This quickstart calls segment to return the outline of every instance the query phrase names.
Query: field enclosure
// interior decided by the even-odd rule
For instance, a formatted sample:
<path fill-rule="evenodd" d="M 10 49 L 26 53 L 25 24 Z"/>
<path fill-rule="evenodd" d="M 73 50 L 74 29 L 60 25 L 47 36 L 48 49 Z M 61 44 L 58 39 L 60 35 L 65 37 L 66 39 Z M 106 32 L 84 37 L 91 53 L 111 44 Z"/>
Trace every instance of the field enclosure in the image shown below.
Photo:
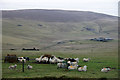
<path fill-rule="evenodd" d="M 56 77 L 81 78 L 118 78 L 118 72 L 120 65 L 118 65 L 118 17 L 114 16 L 98 13 L 87 11 L 80 11 L 58 10 L 54 10 L 34 9 L 30 9 L 26 10 L 12 10 L 8 11 L 4 10 L 2 11 L 3 15 L 2 16 L 2 59 L 3 57 L 2 64 L 2 70 L 3 74 L 2 77 L 5 78 L 32 78 L 51 77 Z M 76 70 L 57 69 L 57 65 L 55 64 L 39 64 L 35 63 L 35 58 L 39 57 L 44 54 L 51 54 L 57 57 L 70 58 L 79 58 L 79 63 L 77 63 L 81 66 L 87 65 L 89 67 L 88 68 L 87 72 L 79 72 Z M 4 63 L 4 59 L 7 54 L 14 54 L 18 56 L 16 57 L 29 57 L 31 61 L 27 61 L 25 64 L 25 72 L 22 72 L 22 64 L 20 63 L 16 63 L 17 65 L 17 69 L 13 70 L 8 69 L 9 66 L 15 64 L 15 63 Z M 90 41 L 90 39 L 97 38 L 99 37 L 110 38 L 114 39 L 113 40 L 106 42 Z M 100 70 L 105 67 L 109 67 L 113 68 L 112 70 L 107 73 L 102 73 Z M 40 49 L 37 51 L 23 51 L 23 49 Z M 89 58 L 92 59 L 88 62 L 82 62 L 83 58 Z M 30 71 L 26 68 L 28 64 L 33 66 L 33 67 Z"/>
<path fill-rule="evenodd" d="M 65 50 L 61 49 L 61 50 L 59 49 L 55 51 L 54 49 L 52 50 L 46 49 L 48 50 L 32 51 L 27 51 L 17 50 L 13 51 L 9 50 L 3 50 L 3 56 L 2 54 L 3 60 L 5 55 L 6 56 L 8 54 L 16 54 L 18 56 L 25 56 L 30 58 L 30 61 L 26 63 L 25 62 L 25 72 L 22 72 L 22 64 L 20 63 L 15 63 L 18 65 L 16 69 L 14 70 L 9 70 L 8 68 L 11 64 L 15 64 L 13 63 L 4 63 L 4 60 L 2 66 L 3 70 L 3 78 L 33 78 L 50 77 L 63 77 L 61 76 L 72 78 L 72 77 L 83 78 L 117 78 L 118 76 L 118 54 L 117 45 L 117 41 L 105 42 L 95 42 L 83 41 L 82 43 L 82 47 L 79 46 L 79 49 L 67 49 Z M 57 65 L 55 64 L 37 64 L 34 59 L 44 54 L 51 54 L 56 56 L 59 57 L 59 56 L 62 57 L 66 58 L 67 57 L 74 58 L 78 57 L 80 60 L 79 65 L 83 66 L 86 65 L 88 66 L 88 68 L 87 72 L 79 72 L 76 70 L 75 70 L 57 69 Z M 103 73 L 99 70 L 104 67 L 106 67 L 109 66 L 116 69 L 113 69 L 107 73 Z M 84 62 L 81 60 L 85 57 L 91 58 L 91 61 L 89 62 Z M 26 68 L 27 66 L 27 64 L 29 64 L 33 66 L 33 69 L 29 70 Z M 92 48 L 89 46 L 90 44 L 97 47 L 92 47 Z M 89 47 L 91 48 L 88 48 Z"/>

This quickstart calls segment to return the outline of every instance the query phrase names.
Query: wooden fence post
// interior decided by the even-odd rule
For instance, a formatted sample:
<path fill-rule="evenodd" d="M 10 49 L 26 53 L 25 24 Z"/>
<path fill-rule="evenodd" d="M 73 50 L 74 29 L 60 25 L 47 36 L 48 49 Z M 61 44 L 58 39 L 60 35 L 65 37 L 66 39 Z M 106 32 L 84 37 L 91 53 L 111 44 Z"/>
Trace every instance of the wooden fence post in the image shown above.
<path fill-rule="evenodd" d="M 22 60 L 22 64 L 23 62 L 22 66 L 22 70 L 24 73 L 24 60 Z"/>

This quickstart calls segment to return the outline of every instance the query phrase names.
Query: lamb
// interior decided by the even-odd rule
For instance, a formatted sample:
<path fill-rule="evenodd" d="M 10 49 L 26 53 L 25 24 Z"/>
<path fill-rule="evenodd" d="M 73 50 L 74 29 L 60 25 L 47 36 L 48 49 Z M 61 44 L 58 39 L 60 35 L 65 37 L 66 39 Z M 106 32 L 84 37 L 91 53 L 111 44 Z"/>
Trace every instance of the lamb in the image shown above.
<path fill-rule="evenodd" d="M 102 67 L 101 72 L 107 72 L 111 70 L 110 68 L 103 68 Z"/>
<path fill-rule="evenodd" d="M 86 62 L 90 61 L 90 58 L 83 58 L 83 61 Z"/>
<path fill-rule="evenodd" d="M 17 65 L 17 64 L 13 65 L 11 65 L 10 64 L 9 69 L 16 69 Z"/>
<path fill-rule="evenodd" d="M 32 69 L 33 68 L 30 64 L 29 66 L 28 64 L 27 69 Z"/>
<path fill-rule="evenodd" d="M 79 69 L 77 70 L 81 72 L 82 71 L 87 71 L 87 66 L 86 65 L 82 67 L 77 68 Z"/>

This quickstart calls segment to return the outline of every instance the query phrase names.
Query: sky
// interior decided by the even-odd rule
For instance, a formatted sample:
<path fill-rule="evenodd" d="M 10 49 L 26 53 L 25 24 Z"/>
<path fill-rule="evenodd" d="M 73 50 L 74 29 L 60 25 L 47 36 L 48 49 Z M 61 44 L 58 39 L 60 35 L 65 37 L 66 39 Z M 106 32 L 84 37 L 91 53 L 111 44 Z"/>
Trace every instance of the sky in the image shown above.
<path fill-rule="evenodd" d="M 26 9 L 54 9 L 69 10 L 85 11 L 90 11 L 95 12 L 107 14 L 111 15 L 118 16 L 118 4 L 119 0 L 0 0 L 0 9 L 3 10 L 11 10 Z"/>

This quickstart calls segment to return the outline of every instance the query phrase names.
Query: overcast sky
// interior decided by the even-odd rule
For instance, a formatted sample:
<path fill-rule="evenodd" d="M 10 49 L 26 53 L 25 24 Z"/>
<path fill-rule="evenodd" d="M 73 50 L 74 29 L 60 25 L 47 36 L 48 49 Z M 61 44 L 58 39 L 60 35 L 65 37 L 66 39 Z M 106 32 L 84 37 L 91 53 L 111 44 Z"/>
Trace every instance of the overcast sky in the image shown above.
<path fill-rule="evenodd" d="M 0 0 L 0 8 L 3 10 L 9 10 L 24 9 L 57 9 L 68 10 L 72 10 L 87 11 L 91 11 L 95 12 L 108 14 L 112 15 L 116 15 L 117 17 L 118 13 L 118 1 L 120 0 Z"/>

